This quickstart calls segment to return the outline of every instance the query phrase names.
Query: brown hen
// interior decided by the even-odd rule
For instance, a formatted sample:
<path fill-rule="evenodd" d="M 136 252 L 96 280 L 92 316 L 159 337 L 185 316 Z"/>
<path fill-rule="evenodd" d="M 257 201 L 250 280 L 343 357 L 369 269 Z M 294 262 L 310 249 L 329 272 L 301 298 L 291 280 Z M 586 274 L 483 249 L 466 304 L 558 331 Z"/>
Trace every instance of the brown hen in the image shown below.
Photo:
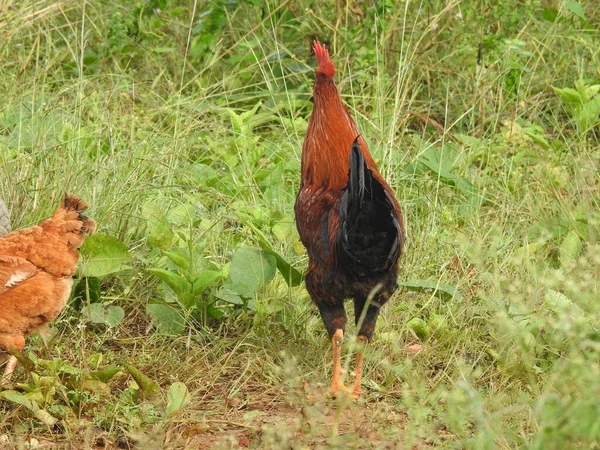
<path fill-rule="evenodd" d="M 16 231 L 0 238 L 0 358 L 7 359 L 7 352 L 23 350 L 25 343 L 25 336 L 33 332 L 38 331 L 59 314 L 69 297 L 79 255 L 78 249 L 86 237 L 95 231 L 96 224 L 81 213 L 90 206 L 74 196 L 67 194 L 51 218 L 36 226 Z M 2 379 L 2 385 L 6 387 L 17 364 L 17 359 L 10 355 Z"/>

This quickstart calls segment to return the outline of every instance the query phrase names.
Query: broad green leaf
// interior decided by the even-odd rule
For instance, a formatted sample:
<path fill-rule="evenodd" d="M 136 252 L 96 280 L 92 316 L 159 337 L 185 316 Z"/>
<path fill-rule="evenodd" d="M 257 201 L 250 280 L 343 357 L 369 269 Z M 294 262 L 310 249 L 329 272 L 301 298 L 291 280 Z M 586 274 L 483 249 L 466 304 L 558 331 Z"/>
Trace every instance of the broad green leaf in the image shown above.
<path fill-rule="evenodd" d="M 206 270 L 199 275 L 194 281 L 192 291 L 196 295 L 201 295 L 207 290 L 216 285 L 218 281 L 222 278 L 222 273 L 218 271 Z"/>
<path fill-rule="evenodd" d="M 87 238 L 81 248 L 84 262 L 79 269 L 80 276 L 85 277 L 101 277 L 130 268 L 126 264 L 131 258 L 127 245 L 113 236 L 105 235 L 101 233 L 96 233 Z"/>
<path fill-rule="evenodd" d="M 419 318 L 415 317 L 407 322 L 407 326 L 415 333 L 418 338 L 422 340 L 426 340 L 430 336 L 431 332 L 427 323 Z"/>
<path fill-rule="evenodd" d="M 184 293 L 179 295 L 177 298 L 178 303 L 185 308 L 186 312 L 187 311 L 193 310 L 194 307 L 198 305 L 198 297 L 193 294 L 192 292 L 187 292 L 189 293 Z"/>
<path fill-rule="evenodd" d="M 248 221 L 244 221 L 244 224 L 253 230 L 259 241 L 260 246 L 263 251 L 275 257 L 277 262 L 277 268 L 280 272 L 288 285 L 292 287 L 300 285 L 303 280 L 303 275 L 274 250 L 266 237 L 258 227 Z"/>
<path fill-rule="evenodd" d="M 174 272 L 168 270 L 156 268 L 151 268 L 147 270 L 160 279 L 168 285 L 178 296 L 187 293 L 191 293 L 191 285 L 186 279 Z"/>
<path fill-rule="evenodd" d="M 483 198 L 477 194 L 477 189 L 471 182 L 461 175 L 457 169 L 458 165 L 466 163 L 461 159 L 461 155 L 452 145 L 445 145 L 440 148 L 436 147 L 428 147 L 419 157 L 415 162 L 407 165 L 404 170 L 410 174 L 421 174 L 430 171 L 434 173 L 443 184 L 453 186 L 468 198 L 475 197 L 479 203 L 483 203 Z"/>
<path fill-rule="evenodd" d="M 303 280 L 303 275 L 289 263 L 278 253 L 271 249 L 271 250 L 264 248 L 262 250 L 276 258 L 277 265 L 277 269 L 278 269 L 288 285 L 292 287 L 297 286 L 301 284 Z"/>
<path fill-rule="evenodd" d="M 529 126 L 522 129 L 523 133 L 530 137 L 533 140 L 539 144 L 545 149 L 549 148 L 550 144 L 544 136 L 545 130 L 539 126 Z"/>
<path fill-rule="evenodd" d="M 150 398 L 160 393 L 160 387 L 157 382 L 141 372 L 141 371 L 134 366 L 129 364 L 123 364 L 123 366 L 130 374 L 135 381 L 145 398 Z"/>
<path fill-rule="evenodd" d="M 105 398 L 110 396 L 111 391 L 109 386 L 104 382 L 100 380 L 92 378 L 85 377 L 78 379 L 75 385 L 78 391 L 85 391 L 93 393 Z"/>
<path fill-rule="evenodd" d="M 427 324 L 433 335 L 437 337 L 442 337 L 448 328 L 448 324 L 445 316 L 437 314 L 433 314 L 429 319 Z"/>
<path fill-rule="evenodd" d="M 567 296 L 560 292 L 549 289 L 546 293 L 544 297 L 545 302 L 545 306 L 552 311 L 555 315 L 563 314 L 569 312 L 571 313 L 573 317 L 583 317 L 584 313 L 582 309 L 577 305 L 572 302 Z"/>
<path fill-rule="evenodd" d="M 248 247 L 239 247 L 236 252 L 231 263 L 228 283 L 226 287 L 244 297 L 252 297 L 259 288 L 274 277 L 277 264 L 276 258 L 272 255 L 260 250 Z"/>
<path fill-rule="evenodd" d="M 224 312 L 219 309 L 211 305 L 207 306 L 207 311 L 210 316 L 217 320 L 221 320 L 224 316 Z"/>
<path fill-rule="evenodd" d="M 577 259 L 581 252 L 583 247 L 583 244 L 578 234 L 573 231 L 569 231 L 569 232 L 562 242 L 559 249 L 559 260 L 562 267 L 567 267 L 573 264 L 573 262 Z"/>
<path fill-rule="evenodd" d="M 191 403 L 192 398 L 185 384 L 181 382 L 174 382 L 169 388 L 167 394 L 167 417 L 170 417 L 182 410 Z"/>
<path fill-rule="evenodd" d="M 409 280 L 398 284 L 405 287 L 410 290 L 420 292 L 433 292 L 434 295 L 444 300 L 452 300 L 461 301 L 462 296 L 458 290 L 454 287 L 444 283 L 440 283 L 435 280 Z"/>
<path fill-rule="evenodd" d="M 233 292 L 225 287 L 221 287 L 216 293 L 217 298 L 234 305 L 242 305 L 245 303 L 237 292 Z"/>
<path fill-rule="evenodd" d="M 184 249 L 173 249 L 170 251 L 163 251 L 164 254 L 177 266 L 182 269 L 188 269 L 190 266 L 190 260 L 189 256 L 186 252 L 182 251 Z"/>
<path fill-rule="evenodd" d="M 557 18 L 559 13 L 558 9 L 550 7 L 549 8 L 545 8 L 542 13 L 542 18 L 550 22 L 555 22 L 556 18 Z"/>
<path fill-rule="evenodd" d="M 16 391 L 11 390 L 8 390 L 0 392 L 0 397 L 11 402 L 25 407 L 33 412 L 39 408 L 39 406 L 31 400 L 24 395 Z"/>
<path fill-rule="evenodd" d="M 588 101 L 592 100 L 599 92 L 600 94 L 600 84 L 594 84 L 592 85 L 584 85 L 582 89 L 584 98 Z"/>
<path fill-rule="evenodd" d="M 142 206 L 142 215 L 148 222 L 147 224 L 150 244 L 161 249 L 167 249 L 173 244 L 174 236 L 175 238 L 171 225 L 166 216 L 166 211 L 164 206 L 157 203 L 147 202 Z"/>
<path fill-rule="evenodd" d="M 507 314 L 516 321 L 520 321 L 528 317 L 532 313 L 531 309 L 526 306 L 525 304 L 521 303 L 512 302 L 508 305 Z"/>
<path fill-rule="evenodd" d="M 458 190 L 462 192 L 468 198 L 476 196 L 477 188 L 469 181 L 465 177 L 459 176 L 454 183 L 454 184 Z"/>
<path fill-rule="evenodd" d="M 185 320 L 179 311 L 170 306 L 157 303 L 153 304 L 148 304 L 146 308 L 147 313 L 149 314 L 153 322 L 160 332 L 166 334 L 182 334 L 185 330 Z"/>
<path fill-rule="evenodd" d="M 574 2 L 569 3 L 568 7 L 570 11 L 574 14 L 580 19 L 584 21 L 585 21 L 585 13 L 580 3 L 576 1 L 572 1 Z"/>
<path fill-rule="evenodd" d="M 581 96 L 579 92 L 571 88 L 562 88 L 553 87 L 553 90 L 557 93 L 560 98 L 565 104 L 574 105 L 581 105 L 583 104 Z"/>
<path fill-rule="evenodd" d="M 115 376 L 118 372 L 122 370 L 119 366 L 108 366 L 98 371 L 87 372 L 86 376 L 92 379 L 98 380 L 102 382 L 106 383 Z"/>
<path fill-rule="evenodd" d="M 169 211 L 168 216 L 167 215 L 169 221 L 179 226 L 187 226 L 194 223 L 196 216 L 196 208 L 193 204 L 188 203 L 184 204 L 179 204 Z"/>
<path fill-rule="evenodd" d="M 44 403 L 45 401 L 44 393 L 39 390 L 34 390 L 25 394 L 28 399 L 35 405 L 40 405 Z"/>
<path fill-rule="evenodd" d="M 260 107 L 261 107 L 262 103 L 260 100 L 253 108 L 240 114 L 240 118 L 242 119 L 244 123 L 252 121 L 252 119 L 254 119 L 257 112 Z M 260 115 L 264 117 L 264 114 Z"/>
<path fill-rule="evenodd" d="M 599 120 L 600 110 L 600 97 L 596 97 L 583 105 L 579 114 L 579 124 L 583 130 L 587 130 L 594 126 L 598 124 Z"/>
<path fill-rule="evenodd" d="M 290 220 L 278 222 L 273 226 L 271 230 L 273 234 L 279 242 L 284 242 L 296 233 L 296 228 L 294 224 Z"/>
<path fill-rule="evenodd" d="M 30 372 L 34 370 L 35 369 L 35 365 L 33 361 L 24 353 L 17 350 L 13 350 L 9 352 L 16 358 L 18 362 L 26 371 Z"/>
<path fill-rule="evenodd" d="M 98 62 L 100 58 L 95 52 L 85 52 L 82 59 L 84 66 L 88 67 L 92 66 Z"/>
<path fill-rule="evenodd" d="M 104 354 L 102 353 L 94 353 L 90 355 L 87 358 L 88 365 L 98 370 L 99 367 L 102 363 L 104 359 Z"/>
<path fill-rule="evenodd" d="M 418 159 L 417 162 L 425 166 L 436 174 L 448 180 L 457 178 L 457 175 L 453 171 L 453 167 L 456 160 L 456 153 L 448 146 L 444 146 L 443 148 L 431 147 L 427 148 Z"/>
<path fill-rule="evenodd" d="M 125 314 L 123 309 L 117 306 L 106 306 L 101 303 L 94 303 L 89 305 L 85 311 L 89 313 L 89 318 L 92 323 L 102 324 L 110 326 L 115 326 L 119 324 L 123 321 Z"/>
<path fill-rule="evenodd" d="M 48 426 L 51 427 L 57 423 L 58 419 L 50 414 L 49 412 L 44 409 L 36 409 L 38 410 L 34 411 L 34 416 L 43 423 Z"/>
<path fill-rule="evenodd" d="M 72 296 L 76 304 L 78 310 L 81 306 L 81 302 L 84 301 L 87 303 L 97 303 L 101 301 L 100 279 L 93 277 L 84 277 L 78 281 L 73 290 Z"/>
<path fill-rule="evenodd" d="M 7 391 L 0 392 L 0 400 L 2 398 L 11 402 L 25 407 L 33 413 L 35 417 L 47 426 L 52 426 L 59 420 L 40 407 L 30 394 L 24 395 L 16 391 L 9 390 Z"/>

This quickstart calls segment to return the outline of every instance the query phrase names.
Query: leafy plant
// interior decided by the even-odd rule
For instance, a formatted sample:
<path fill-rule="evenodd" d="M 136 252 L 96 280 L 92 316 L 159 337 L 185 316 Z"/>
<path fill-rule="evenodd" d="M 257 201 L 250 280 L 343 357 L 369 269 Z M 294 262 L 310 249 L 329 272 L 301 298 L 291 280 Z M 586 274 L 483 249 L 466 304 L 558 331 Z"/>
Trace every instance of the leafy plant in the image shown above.
<path fill-rule="evenodd" d="M 462 300 L 462 296 L 458 290 L 454 287 L 436 280 L 410 280 L 399 283 L 399 284 L 409 290 L 413 291 L 430 293 L 446 301 L 458 301 Z"/>
<path fill-rule="evenodd" d="M 580 132 L 585 133 L 600 123 L 600 83 L 594 82 L 586 82 L 582 80 L 578 80 L 575 84 L 575 89 L 571 88 L 562 88 L 552 87 L 559 97 L 568 113 Z"/>
<path fill-rule="evenodd" d="M 463 153 L 458 150 L 455 145 L 450 144 L 446 144 L 440 147 L 428 145 L 414 162 L 407 165 L 404 170 L 407 174 L 416 175 L 431 173 L 440 183 L 453 187 L 465 197 L 467 201 L 462 205 L 461 212 L 462 215 L 469 215 L 484 203 L 484 198 L 477 187 L 462 174 L 468 172 L 467 161 Z"/>
<path fill-rule="evenodd" d="M 186 248 L 177 247 L 167 251 L 162 251 L 168 260 L 165 268 L 154 267 L 147 270 L 163 282 L 164 303 L 160 305 L 150 303 L 147 307 L 147 311 L 163 332 L 184 332 L 183 324 L 188 323 L 191 318 L 198 320 L 201 324 L 206 325 L 209 316 L 215 319 L 223 318 L 223 312 L 216 305 L 216 299 L 210 291 L 219 284 L 223 278 L 222 272 L 217 265 L 211 262 L 204 257 L 200 248 L 191 244 Z"/>
<path fill-rule="evenodd" d="M 100 233 L 96 233 L 86 239 L 81 249 L 82 262 L 78 270 L 78 274 L 82 277 L 74 287 L 72 296 L 77 308 L 82 308 L 82 301 L 88 305 L 81 310 L 91 323 L 111 326 L 115 326 L 121 323 L 125 316 L 125 311 L 118 305 L 107 305 L 102 302 L 101 281 L 109 276 L 133 268 L 127 264 L 133 257 L 126 245 L 115 237 Z"/>
<path fill-rule="evenodd" d="M 275 276 L 275 272 L 277 265 L 277 260 L 272 254 L 256 249 L 248 247 L 240 247 L 236 251 L 230 265 L 229 276 L 222 287 L 215 295 L 230 304 L 243 306 L 251 310 L 255 309 L 253 298 L 257 291 Z"/>

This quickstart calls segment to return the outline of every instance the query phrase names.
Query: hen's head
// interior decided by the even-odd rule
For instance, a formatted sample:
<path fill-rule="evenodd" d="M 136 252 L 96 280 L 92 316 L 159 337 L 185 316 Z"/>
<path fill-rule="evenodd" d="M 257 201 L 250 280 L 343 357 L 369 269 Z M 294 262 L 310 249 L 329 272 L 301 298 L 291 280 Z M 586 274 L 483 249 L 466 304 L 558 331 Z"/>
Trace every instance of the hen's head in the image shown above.
<path fill-rule="evenodd" d="M 316 40 L 313 40 L 313 50 L 315 54 L 318 64 L 316 71 L 317 73 L 321 73 L 329 77 L 333 77 L 335 72 L 334 67 L 333 61 L 329 57 L 329 52 L 326 47 Z"/>

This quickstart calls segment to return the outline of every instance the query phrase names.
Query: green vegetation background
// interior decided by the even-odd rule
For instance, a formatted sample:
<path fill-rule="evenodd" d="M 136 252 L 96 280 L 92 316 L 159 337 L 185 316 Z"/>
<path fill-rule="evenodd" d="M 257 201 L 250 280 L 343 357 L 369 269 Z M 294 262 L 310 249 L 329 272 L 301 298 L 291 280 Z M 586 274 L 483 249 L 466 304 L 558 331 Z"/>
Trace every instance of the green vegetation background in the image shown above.
<path fill-rule="evenodd" d="M 600 13 L 593 1 L 375 1 L 371 2 L 150 0 L 124 3 L 113 0 L 7 1 L 0 4 L 0 194 L 11 209 L 15 228 L 33 224 L 48 216 L 66 191 L 94 204 L 89 214 L 99 222 L 99 233 L 88 240 L 73 301 L 53 326 L 57 334 L 47 349 L 32 336 L 13 391 L 0 392 L 0 446 L 67 445 L 81 447 L 252 448 L 525 448 L 529 449 L 598 448 L 600 437 L 600 294 L 600 126 Z M 293 204 L 299 180 L 299 157 L 310 111 L 314 58 L 309 51 L 314 37 L 329 45 L 342 95 L 403 207 L 408 236 L 399 289 L 378 322 L 377 338 L 367 351 L 364 398 L 357 404 L 325 400 L 330 361 L 329 340 L 300 280 L 306 259 L 293 223 Z"/>

